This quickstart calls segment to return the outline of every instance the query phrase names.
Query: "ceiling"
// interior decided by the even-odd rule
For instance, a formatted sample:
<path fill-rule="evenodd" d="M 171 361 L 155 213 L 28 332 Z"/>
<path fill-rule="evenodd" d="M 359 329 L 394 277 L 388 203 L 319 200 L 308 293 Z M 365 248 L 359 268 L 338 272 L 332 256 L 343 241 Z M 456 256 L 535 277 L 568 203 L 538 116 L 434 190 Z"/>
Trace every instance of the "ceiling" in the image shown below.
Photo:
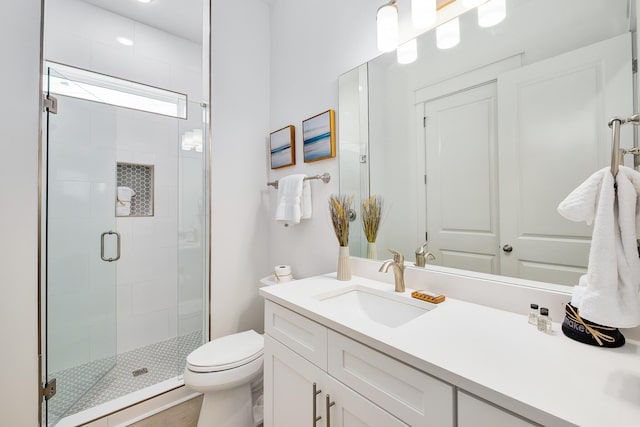
<path fill-rule="evenodd" d="M 82 0 L 106 10 L 142 23 L 200 44 L 202 43 L 203 9 L 204 0 L 153 0 L 149 3 L 144 4 L 134 0 Z"/>

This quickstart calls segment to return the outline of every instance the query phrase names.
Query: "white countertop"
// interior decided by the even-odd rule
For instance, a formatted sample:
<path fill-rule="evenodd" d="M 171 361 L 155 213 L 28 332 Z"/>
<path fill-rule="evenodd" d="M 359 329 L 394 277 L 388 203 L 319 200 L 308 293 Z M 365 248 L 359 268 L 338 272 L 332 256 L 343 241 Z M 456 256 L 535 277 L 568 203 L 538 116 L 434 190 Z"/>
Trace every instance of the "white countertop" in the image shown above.
<path fill-rule="evenodd" d="M 397 328 L 392 328 L 372 323 L 346 313 L 338 313 L 324 306 L 314 296 L 358 284 L 393 293 L 393 286 L 373 280 L 354 276 L 351 281 L 342 282 L 335 279 L 335 273 L 263 288 L 259 292 L 265 299 L 270 300 L 419 369 L 545 426 L 640 426 L 640 348 L 638 343 L 630 340 L 619 349 L 598 348 L 573 341 L 564 336 L 555 318 L 553 334 L 542 333 L 528 323 L 526 316 L 449 298 L 429 312 Z M 410 299 L 411 288 L 402 295 Z"/>

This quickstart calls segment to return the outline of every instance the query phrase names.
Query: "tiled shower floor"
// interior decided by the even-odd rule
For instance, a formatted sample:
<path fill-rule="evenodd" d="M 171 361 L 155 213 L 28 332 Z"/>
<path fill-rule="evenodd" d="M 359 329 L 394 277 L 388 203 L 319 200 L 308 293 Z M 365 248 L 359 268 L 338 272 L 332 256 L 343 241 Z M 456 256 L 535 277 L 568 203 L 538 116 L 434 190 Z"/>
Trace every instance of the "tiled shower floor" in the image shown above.
<path fill-rule="evenodd" d="M 114 358 L 97 361 L 55 373 L 50 376 L 57 379 L 57 393 L 48 403 L 48 426 L 54 425 L 62 418 L 82 411 L 183 374 L 187 355 L 202 344 L 202 331 L 197 331 L 192 333 L 157 343 L 115 356 L 116 365 L 107 373 L 85 394 L 81 396 L 81 392 L 87 388 L 83 384 L 94 381 L 95 372 L 104 372 L 106 366 L 113 364 Z M 133 372 L 146 367 L 147 372 L 134 377 Z"/>

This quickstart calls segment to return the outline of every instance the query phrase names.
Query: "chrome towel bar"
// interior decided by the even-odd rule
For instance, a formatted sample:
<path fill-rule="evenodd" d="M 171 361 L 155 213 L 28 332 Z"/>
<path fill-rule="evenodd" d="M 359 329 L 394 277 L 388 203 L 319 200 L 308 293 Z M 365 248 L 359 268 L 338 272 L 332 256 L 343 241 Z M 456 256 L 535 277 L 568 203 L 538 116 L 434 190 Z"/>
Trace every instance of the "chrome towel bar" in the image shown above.
<path fill-rule="evenodd" d="M 614 177 L 616 176 L 623 156 L 628 153 L 631 153 L 637 156 L 640 152 L 638 148 L 634 148 L 629 150 L 620 150 L 620 127 L 625 124 L 630 123 L 636 126 L 640 125 L 640 114 L 636 114 L 628 118 L 614 117 L 608 121 L 608 125 L 612 130 L 612 140 L 611 163 L 611 172 Z"/>
<path fill-rule="evenodd" d="M 304 180 L 312 180 L 317 179 L 321 180 L 325 183 L 331 182 L 330 181 L 331 177 L 329 173 L 322 173 L 324 174 L 306 177 L 305 176 Z M 267 186 L 272 186 L 278 189 L 278 180 L 276 180 L 271 182 L 267 182 Z"/>

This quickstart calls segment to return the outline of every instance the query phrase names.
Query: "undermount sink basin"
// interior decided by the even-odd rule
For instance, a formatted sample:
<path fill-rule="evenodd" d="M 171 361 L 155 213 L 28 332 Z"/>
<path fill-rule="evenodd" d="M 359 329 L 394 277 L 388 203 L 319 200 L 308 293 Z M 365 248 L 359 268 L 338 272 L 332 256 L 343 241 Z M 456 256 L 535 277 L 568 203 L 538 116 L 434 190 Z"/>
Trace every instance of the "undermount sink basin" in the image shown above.
<path fill-rule="evenodd" d="M 324 307 L 330 308 L 347 315 L 359 317 L 393 328 L 398 327 L 426 313 L 432 308 L 430 304 L 422 301 L 414 300 L 401 296 L 358 285 L 354 285 L 339 291 L 322 295 L 316 297 Z"/>

